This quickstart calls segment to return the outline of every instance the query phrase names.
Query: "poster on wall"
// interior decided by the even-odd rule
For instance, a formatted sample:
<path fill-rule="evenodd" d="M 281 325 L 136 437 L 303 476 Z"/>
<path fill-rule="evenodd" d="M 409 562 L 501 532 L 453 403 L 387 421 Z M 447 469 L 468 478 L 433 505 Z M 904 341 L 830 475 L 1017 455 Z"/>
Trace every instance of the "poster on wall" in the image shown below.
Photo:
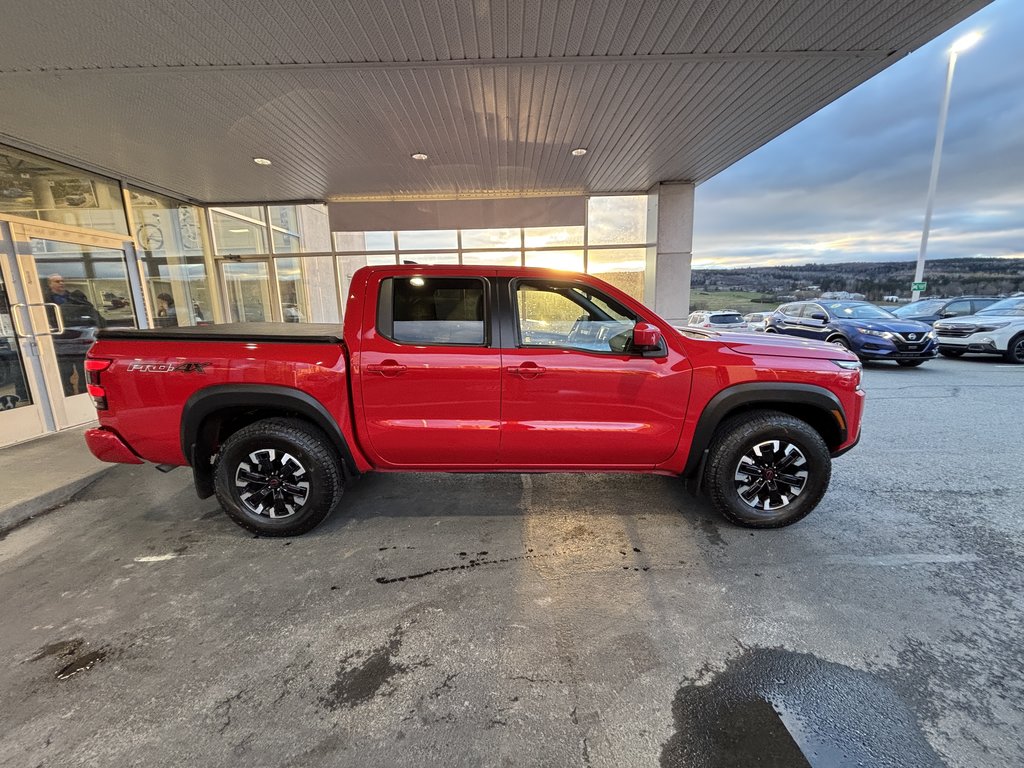
<path fill-rule="evenodd" d="M 91 180 L 76 178 L 55 179 L 49 182 L 50 191 L 56 208 L 98 208 L 98 202 L 95 188 Z"/>

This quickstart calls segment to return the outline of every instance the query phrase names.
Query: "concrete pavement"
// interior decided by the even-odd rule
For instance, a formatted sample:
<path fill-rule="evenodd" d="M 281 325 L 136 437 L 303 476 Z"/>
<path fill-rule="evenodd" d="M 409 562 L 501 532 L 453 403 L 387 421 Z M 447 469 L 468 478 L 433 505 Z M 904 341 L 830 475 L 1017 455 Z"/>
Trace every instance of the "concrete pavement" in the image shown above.
<path fill-rule="evenodd" d="M 1024 642 L 1024 479 L 1020 471 L 1019 406 L 1024 396 L 1024 369 L 992 361 L 940 360 L 913 371 L 880 366 L 867 370 L 868 409 L 862 445 L 836 462 L 832 485 L 820 508 L 791 529 L 753 532 L 727 525 L 671 478 L 604 475 L 383 475 L 367 477 L 349 490 L 342 512 L 309 535 L 287 541 L 254 538 L 227 520 L 214 501 L 196 499 L 186 470 L 162 475 L 150 467 L 117 467 L 71 503 L 0 540 L 0 764 L 16 766 L 215 765 L 236 766 L 815 766 L 1018 766 L 1024 763 Z"/>

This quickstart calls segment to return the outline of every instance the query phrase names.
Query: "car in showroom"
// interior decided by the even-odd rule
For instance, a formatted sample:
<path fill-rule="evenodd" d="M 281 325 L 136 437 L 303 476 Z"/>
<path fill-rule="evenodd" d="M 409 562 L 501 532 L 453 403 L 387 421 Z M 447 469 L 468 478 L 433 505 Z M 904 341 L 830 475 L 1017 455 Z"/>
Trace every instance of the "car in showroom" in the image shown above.
<path fill-rule="evenodd" d="M 721 331 L 748 331 L 747 323 L 739 312 L 735 310 L 711 310 L 709 311 L 696 311 L 689 315 L 686 325 L 692 327 L 696 327 Z"/>
<path fill-rule="evenodd" d="M 970 353 L 1001 355 L 1007 363 L 1024 364 L 1024 297 L 1011 297 L 994 303 L 973 315 L 936 322 L 934 327 L 941 355 L 954 358 Z"/>
<path fill-rule="evenodd" d="M 939 320 L 972 315 L 998 301 L 998 297 L 969 297 L 962 296 L 950 298 L 926 298 L 906 304 L 890 310 L 894 315 L 906 320 L 914 320 L 927 323 L 931 325 Z"/>
<path fill-rule="evenodd" d="M 926 323 L 898 318 L 890 312 L 868 302 L 860 301 L 802 301 L 782 305 L 765 320 L 765 332 L 784 334 L 835 343 L 852 351 L 863 361 L 893 360 L 901 367 L 916 367 L 937 356 L 938 347 L 932 328 Z"/>

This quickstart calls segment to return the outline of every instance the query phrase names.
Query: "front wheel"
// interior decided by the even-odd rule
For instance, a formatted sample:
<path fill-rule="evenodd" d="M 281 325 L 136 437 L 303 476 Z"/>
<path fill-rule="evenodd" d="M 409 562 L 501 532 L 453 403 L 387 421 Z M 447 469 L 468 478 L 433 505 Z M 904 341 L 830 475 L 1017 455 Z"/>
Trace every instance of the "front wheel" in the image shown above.
<path fill-rule="evenodd" d="M 1014 364 L 1024 364 L 1024 334 L 1021 334 L 1010 341 L 1007 350 L 1004 354 L 1004 361 Z"/>
<path fill-rule="evenodd" d="M 313 425 L 297 419 L 272 418 L 255 422 L 234 433 L 223 442 L 214 470 L 216 495 L 228 516 L 241 527 L 264 536 L 281 537 L 298 535 L 309 531 L 325 519 L 337 505 L 343 492 L 341 466 L 336 452 L 325 434 Z"/>
<path fill-rule="evenodd" d="M 788 414 L 775 411 L 754 411 L 735 415 L 720 426 L 710 448 L 705 478 L 712 504 L 720 514 L 737 525 L 753 528 L 778 528 L 797 522 L 808 514 L 818 505 L 829 483 L 832 465 L 829 450 L 821 436 L 807 423 Z"/>

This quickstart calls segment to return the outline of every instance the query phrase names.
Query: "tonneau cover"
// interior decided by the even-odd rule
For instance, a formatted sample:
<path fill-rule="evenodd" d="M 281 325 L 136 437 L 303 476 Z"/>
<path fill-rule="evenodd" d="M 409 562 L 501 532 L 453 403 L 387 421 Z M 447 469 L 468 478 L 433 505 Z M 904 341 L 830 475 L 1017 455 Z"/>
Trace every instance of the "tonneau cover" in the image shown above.
<path fill-rule="evenodd" d="M 337 344 L 342 342 L 342 326 L 337 324 L 315 323 L 283 323 L 251 322 L 194 326 L 145 329 L 125 328 L 109 328 L 98 331 L 97 338 L 101 340 L 120 340 L 133 339 L 149 341 L 176 340 L 193 342 L 212 341 L 246 342 L 245 341 Z"/>

